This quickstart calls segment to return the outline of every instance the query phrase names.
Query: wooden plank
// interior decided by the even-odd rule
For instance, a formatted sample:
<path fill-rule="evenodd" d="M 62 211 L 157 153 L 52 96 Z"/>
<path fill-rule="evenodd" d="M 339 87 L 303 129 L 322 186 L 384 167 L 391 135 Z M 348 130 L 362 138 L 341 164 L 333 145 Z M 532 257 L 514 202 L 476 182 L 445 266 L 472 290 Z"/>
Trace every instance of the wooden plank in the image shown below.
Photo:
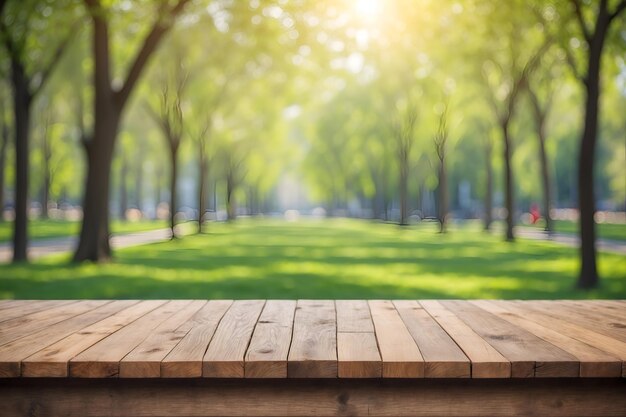
<path fill-rule="evenodd" d="M 441 326 L 454 340 L 471 361 L 471 370 L 472 378 L 510 378 L 511 374 L 511 363 L 463 321 L 452 312 L 444 307 L 439 301 L 433 300 L 424 300 L 419 303 Z"/>
<path fill-rule="evenodd" d="M 326 300 L 298 300 L 294 321 L 292 343 L 288 357 L 288 378 L 336 378 L 338 374 L 337 363 L 336 316 L 334 302 Z"/>
<path fill-rule="evenodd" d="M 264 305 L 264 300 L 240 300 L 233 303 L 220 322 L 203 359 L 203 376 L 219 378 L 241 378 L 245 377 L 244 362 L 244 357 L 257 321 Z"/>
<path fill-rule="evenodd" d="M 17 300 L 7 299 L 4 299 L 0 300 L 0 311 L 2 311 L 8 308 L 9 308 L 27 303 L 32 303 L 35 301 L 31 300 Z"/>
<path fill-rule="evenodd" d="M 467 378 L 471 376 L 471 368 L 469 360 L 457 345 L 430 315 L 416 301 L 408 300 L 399 300 L 393 302 L 400 316 L 416 343 L 424 359 L 426 378 L 454 378 L 463 377 Z"/>
<path fill-rule="evenodd" d="M 580 362 L 580 377 L 617 377 L 621 376 L 622 361 L 613 356 L 568 336 L 562 334 L 558 332 L 558 327 L 548 320 L 540 324 L 527 319 L 523 316 L 510 312 L 504 308 L 495 303 L 486 301 L 474 301 L 472 303 L 491 313 L 496 315 L 530 332 L 547 341 L 576 357 Z"/>
<path fill-rule="evenodd" d="M 608 304 L 601 303 L 597 301 L 572 301 L 562 302 L 566 304 L 565 305 L 576 308 L 588 310 L 598 313 L 601 313 L 601 316 L 609 319 L 610 320 L 616 320 L 621 324 L 626 326 L 626 323 L 623 322 L 626 321 L 626 308 L 621 309 L 615 306 Z"/>
<path fill-rule="evenodd" d="M 382 361 L 378 349 L 375 334 L 371 332 L 342 332 L 337 334 L 338 378 L 380 378 L 382 375 Z"/>
<path fill-rule="evenodd" d="M 21 373 L 21 361 L 29 356 L 67 336 L 107 317 L 138 301 L 115 301 L 113 302 L 108 302 L 95 309 L 76 316 L 43 329 L 40 331 L 16 340 L 0 347 L 0 377 L 18 377 Z"/>
<path fill-rule="evenodd" d="M 347 332 L 374 332 L 374 328 L 369 307 L 366 300 L 336 300 L 337 327 L 337 331 L 342 333 Z"/>
<path fill-rule="evenodd" d="M 335 300 L 337 320 L 337 333 L 338 373 L 339 378 L 378 378 L 382 376 L 382 362 L 378 348 L 370 311 L 367 302 L 362 300 Z"/>
<path fill-rule="evenodd" d="M 0 325 L 0 346 L 39 331 L 47 327 L 83 313 L 96 308 L 105 303 L 102 301 L 88 300 L 90 301 L 80 301 L 55 307 L 31 314 L 27 316 L 13 319 L 5 322 Z"/>
<path fill-rule="evenodd" d="M 287 378 L 287 360 L 291 341 L 296 304 L 295 300 L 267 300 L 253 334 L 245 358 L 245 378 Z"/>
<path fill-rule="evenodd" d="M 187 300 L 178 300 L 169 302 L 153 310 L 100 341 L 70 360 L 69 365 L 70 375 L 74 377 L 93 378 L 118 377 L 119 373 L 119 364 L 120 360 L 146 338 L 155 327 L 191 302 Z"/>
<path fill-rule="evenodd" d="M 388 378 L 420 378 L 424 376 L 424 360 L 414 340 L 391 301 L 375 300 L 371 300 L 369 304 L 375 329 L 377 342 L 382 360 L 382 376 Z"/>
<path fill-rule="evenodd" d="M 553 326 L 557 326 L 559 333 L 563 334 L 578 340 L 617 357 L 622 361 L 622 377 L 626 376 L 626 343 L 593 331 L 575 324 L 555 317 L 551 317 L 534 310 L 531 310 L 518 302 L 508 302 L 504 303 L 500 302 L 497 305 L 502 306 L 508 310 L 519 314 L 528 319 L 541 324 L 549 320 Z"/>
<path fill-rule="evenodd" d="M 626 343 L 626 318 L 622 317 L 618 320 L 612 320 L 605 314 L 594 312 L 586 308 L 580 308 L 571 306 L 557 301 L 553 302 L 533 301 L 529 301 L 524 303 L 527 307 L 539 310 L 548 314 L 577 324 L 621 341 Z"/>
<path fill-rule="evenodd" d="M 177 312 L 154 329 L 151 334 L 120 361 L 120 371 L 119 376 L 129 378 L 153 378 L 160 377 L 161 362 L 165 357 L 188 332 L 193 321 L 189 320 L 208 302 L 203 300 L 196 300 L 191 302 Z"/>
<path fill-rule="evenodd" d="M 193 317 L 191 324 L 191 329 L 183 338 L 161 362 L 161 376 L 171 378 L 189 378 L 202 376 L 202 359 L 220 321 L 226 312 L 232 306 L 232 300 L 211 300 Z"/>
<path fill-rule="evenodd" d="M 511 362 L 511 376 L 515 378 L 542 377 L 574 377 L 579 376 L 579 361 L 572 355 L 560 349 L 529 332 L 510 323 L 467 302 L 459 301 L 442 301 L 442 304 L 453 312 Z"/>
<path fill-rule="evenodd" d="M 14 300 L 14 302 L 5 306 L 0 313 L 0 323 L 17 318 L 23 317 L 37 312 L 51 308 L 69 304 L 75 301 L 70 300 L 45 300 L 41 301 L 23 300 Z"/>
<path fill-rule="evenodd" d="M 158 416 L 162 417 L 205 416 L 319 416 L 420 417 L 465 416 L 478 417 L 548 416 L 557 417 L 604 416 L 623 416 L 626 409 L 626 384 L 620 379 L 601 379 L 575 378 L 571 379 L 510 379 L 490 380 L 480 379 L 364 380 L 351 380 L 341 379 L 320 381 L 310 380 L 273 380 L 271 384 L 266 381 L 246 379 L 225 381 L 208 379 L 188 380 L 138 380 L 120 379 L 115 381 L 105 380 L 22 380 L 0 381 L 0 401 L 3 417 L 17 417 L 43 415 L 47 417 L 77 417 Z"/>
<path fill-rule="evenodd" d="M 67 377 L 69 373 L 69 361 L 81 352 L 128 324 L 166 302 L 154 300 L 139 302 L 111 316 L 68 336 L 30 356 L 22 361 L 22 376 L 31 377 Z"/>

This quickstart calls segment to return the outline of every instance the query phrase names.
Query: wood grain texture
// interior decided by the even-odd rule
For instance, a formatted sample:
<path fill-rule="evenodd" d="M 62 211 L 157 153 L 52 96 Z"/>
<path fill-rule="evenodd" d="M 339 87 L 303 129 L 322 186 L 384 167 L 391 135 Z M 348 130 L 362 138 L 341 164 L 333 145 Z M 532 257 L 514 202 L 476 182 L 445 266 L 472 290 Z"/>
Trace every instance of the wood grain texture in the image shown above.
<path fill-rule="evenodd" d="M 626 377 L 625 302 L 618 300 L 570 301 L 427 300 L 423 301 L 307 300 L 251 300 L 234 302 L 230 300 L 153 300 L 147 301 L 73 300 L 57 301 L 12 300 L 0 302 L 0 317 L 6 314 L 11 318 L 0 321 L 0 378 L 77 377 L 89 378 L 122 377 L 139 379 L 198 378 L 303 379 L 396 378 L 427 379 L 469 377 L 478 379 L 499 378 L 613 378 Z"/>
<path fill-rule="evenodd" d="M 197 300 L 191 302 L 170 317 L 153 330 L 148 337 L 144 340 L 123 358 L 120 362 L 120 377 L 135 378 L 153 378 L 160 377 L 161 362 L 165 357 L 187 333 L 190 329 L 190 319 L 208 302 L 201 300 Z"/>
<path fill-rule="evenodd" d="M 72 300 L 46 300 L 40 301 L 18 300 L 12 300 L 11 303 L 6 302 L 0 311 L 0 323 L 17 318 L 24 317 L 37 312 L 55 307 L 72 303 Z"/>
<path fill-rule="evenodd" d="M 470 361 L 454 341 L 428 313 L 415 301 L 404 300 L 393 302 L 403 321 L 416 343 L 424 359 L 426 378 L 446 378 L 471 377 Z"/>
<path fill-rule="evenodd" d="M 141 301 L 109 317 L 80 330 L 54 343 L 32 355 L 22 361 L 22 375 L 28 377 L 67 377 L 69 373 L 69 361 L 74 357 L 99 341 L 165 303 L 164 301 Z"/>
<path fill-rule="evenodd" d="M 288 378 L 336 378 L 338 374 L 337 365 L 336 317 L 334 302 L 326 300 L 299 300 L 296 309 L 291 347 L 288 358 Z"/>
<path fill-rule="evenodd" d="M 558 332 L 558 326 L 550 327 L 550 321 L 549 320 L 541 324 L 534 322 L 514 313 L 512 313 L 494 303 L 486 301 L 473 301 L 473 303 L 481 308 L 506 320 L 532 333 L 546 341 L 560 348 L 576 357 L 580 362 L 580 377 L 620 377 L 622 364 L 618 358 L 584 343 Z"/>
<path fill-rule="evenodd" d="M 382 361 L 378 349 L 375 334 L 372 332 L 342 332 L 337 334 L 338 374 L 338 378 L 380 378 L 382 375 Z"/>
<path fill-rule="evenodd" d="M 189 303 L 189 301 L 171 301 L 153 310 L 131 323 L 108 336 L 70 360 L 70 375 L 76 377 L 91 378 L 119 377 L 119 361 L 141 342 L 150 335 L 151 331 L 164 321 Z"/>
<path fill-rule="evenodd" d="M 614 319 L 609 315 L 598 313 L 591 310 L 572 307 L 560 302 L 528 301 L 525 306 L 542 312 L 548 315 L 578 324 L 584 327 L 621 341 L 626 343 L 626 318 Z"/>
<path fill-rule="evenodd" d="M 424 360 L 416 344 L 391 301 L 385 301 L 375 300 L 369 302 L 370 309 L 374 325 L 379 349 L 383 364 L 382 371 L 383 377 L 392 378 L 420 378 L 424 376 Z"/>
<path fill-rule="evenodd" d="M 100 306 L 104 302 L 91 300 L 89 301 L 83 301 L 73 302 L 57 306 L 34 313 L 23 317 L 19 317 L 0 323 L 0 346 L 28 335 L 39 331 L 47 327 Z"/>
<path fill-rule="evenodd" d="M 232 306 L 233 300 L 211 300 L 194 316 L 191 322 L 191 329 L 161 362 L 161 376 L 172 378 L 196 378 L 202 376 L 202 360 L 209 344 L 219 323 L 228 309 Z"/>
<path fill-rule="evenodd" d="M 138 301 L 115 301 L 113 302 L 105 302 L 100 307 L 47 327 L 38 332 L 10 342 L 0 347 L 0 377 L 15 377 L 20 376 L 21 370 L 21 361 L 29 356 L 66 337 L 92 324 L 108 317 L 127 307 Z"/>
<path fill-rule="evenodd" d="M 452 312 L 444 307 L 441 303 L 435 300 L 424 300 L 419 303 L 442 327 L 454 340 L 472 362 L 472 368 L 471 370 L 473 378 L 509 378 L 511 375 L 511 366 L 509 361 L 492 346 L 488 343 L 470 327 Z"/>
<path fill-rule="evenodd" d="M 442 301 L 443 305 L 454 312 L 460 318 L 511 362 L 511 376 L 515 378 L 542 377 L 574 377 L 579 376 L 579 361 L 573 356 L 538 337 L 533 334 L 467 302 L 455 301 Z"/>
<path fill-rule="evenodd" d="M 294 300 L 267 300 L 255 329 L 245 357 L 245 378 L 287 378 L 287 362 L 292 335 L 296 304 Z"/>
<path fill-rule="evenodd" d="M 368 304 L 363 300 L 335 300 L 337 319 L 337 341 L 338 363 L 338 377 L 343 378 L 377 378 L 382 377 L 382 362 L 378 348 L 372 319 Z"/>
<path fill-rule="evenodd" d="M 372 416 L 425 417 L 460 416 L 481 417 L 547 416 L 559 417 L 590 416 L 623 416 L 626 408 L 626 385 L 622 379 L 576 379 L 520 379 L 480 380 L 475 379 L 427 380 L 386 380 L 266 380 L 244 379 L 226 381 L 202 379 L 184 380 L 142 380 L 126 379 L 104 380 L 59 380 L 52 382 L 44 380 L 22 380 L 0 381 L 0 401 L 3 417 L 42 416 L 86 417 L 205 416 L 322 416 Z"/>
<path fill-rule="evenodd" d="M 600 333 L 595 332 L 586 328 L 562 319 L 546 315 L 526 307 L 524 303 L 512 302 L 505 302 L 507 303 L 498 302 L 498 305 L 517 313 L 539 324 L 550 321 L 552 326 L 557 326 L 559 333 L 563 334 L 578 340 L 617 357 L 622 361 L 622 376 L 626 378 L 626 343 Z"/>
<path fill-rule="evenodd" d="M 244 301 L 235 301 L 220 322 L 216 331 L 203 358 L 203 376 L 221 378 L 241 378 L 245 377 L 244 357 L 257 321 L 265 302 L 261 300 L 246 300 Z"/>
<path fill-rule="evenodd" d="M 337 319 L 337 332 L 374 332 L 374 328 L 368 304 L 366 300 L 335 300 Z"/>

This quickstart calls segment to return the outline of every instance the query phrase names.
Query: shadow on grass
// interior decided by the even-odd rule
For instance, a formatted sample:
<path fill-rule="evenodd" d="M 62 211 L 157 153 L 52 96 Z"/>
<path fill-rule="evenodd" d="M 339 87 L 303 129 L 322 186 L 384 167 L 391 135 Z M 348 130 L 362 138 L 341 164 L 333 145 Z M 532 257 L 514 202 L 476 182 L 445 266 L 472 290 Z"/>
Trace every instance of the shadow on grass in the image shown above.
<path fill-rule="evenodd" d="M 120 250 L 114 263 L 102 265 L 69 265 L 56 258 L 31 265 L 0 266 L 0 297 L 7 298 L 506 298 L 624 298 L 626 294 L 626 264 L 622 256 L 602 254 L 603 287 L 590 293 L 573 289 L 577 267 L 577 252 L 573 249 L 544 242 L 521 241 L 512 245 L 470 228 L 457 229 L 445 236 L 437 235 L 431 227 L 401 229 L 389 224 L 334 220 L 326 222 L 283 223 L 250 221 L 235 225 L 211 224 L 209 233 L 186 237 L 178 241 L 167 242 Z"/>

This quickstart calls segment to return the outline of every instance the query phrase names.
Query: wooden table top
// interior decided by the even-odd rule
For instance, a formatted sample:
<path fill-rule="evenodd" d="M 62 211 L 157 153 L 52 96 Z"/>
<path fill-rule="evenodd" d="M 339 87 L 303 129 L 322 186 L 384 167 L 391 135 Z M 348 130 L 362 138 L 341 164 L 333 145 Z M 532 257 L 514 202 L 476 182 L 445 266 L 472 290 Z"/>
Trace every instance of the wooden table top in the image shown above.
<path fill-rule="evenodd" d="M 89 300 L 37 301 L 0 301 L 0 377 L 178 378 L 190 377 L 228 378 L 491 378 L 574 377 L 626 377 L 626 301 L 469 301 L 425 300 L 421 301 L 305 300 L 171 300 Z"/>

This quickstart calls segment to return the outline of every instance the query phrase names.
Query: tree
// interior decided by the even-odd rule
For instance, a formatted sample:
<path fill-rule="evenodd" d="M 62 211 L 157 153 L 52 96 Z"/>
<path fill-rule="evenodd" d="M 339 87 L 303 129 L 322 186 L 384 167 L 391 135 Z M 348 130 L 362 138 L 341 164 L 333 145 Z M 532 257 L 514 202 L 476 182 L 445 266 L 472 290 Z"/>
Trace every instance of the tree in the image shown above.
<path fill-rule="evenodd" d="M 15 167 L 15 216 L 13 238 L 13 262 L 27 261 L 27 239 L 29 167 L 30 141 L 30 125 L 32 105 L 55 69 L 75 32 L 71 27 L 61 40 L 55 39 L 56 44 L 51 45 L 48 41 L 36 55 L 26 46 L 32 44 L 32 38 L 37 36 L 34 28 L 49 30 L 51 25 L 47 17 L 50 5 L 34 0 L 27 1 L 0 1 L 0 38 L 9 56 L 11 72 L 11 83 L 13 96 Z M 45 62 L 31 63 L 32 55 L 40 57 L 47 50 L 53 51 L 50 57 L 45 58 Z M 63 9 L 63 4 L 56 4 L 56 8 Z"/>
<path fill-rule="evenodd" d="M 408 182 L 410 167 L 410 155 L 415 139 L 415 130 L 417 118 L 417 110 L 413 102 L 409 100 L 398 102 L 395 119 L 392 124 L 395 141 L 396 153 L 396 157 L 399 173 L 400 216 L 399 225 L 408 225 Z"/>
<path fill-rule="evenodd" d="M 248 150 L 244 148 L 245 143 L 232 141 L 223 145 L 222 152 L 222 157 L 224 165 L 224 173 L 226 184 L 226 202 L 227 220 L 234 221 L 237 216 L 237 209 L 236 192 L 244 180 L 247 174 L 246 164 L 249 154 Z"/>
<path fill-rule="evenodd" d="M 443 106 L 439 115 L 439 120 L 438 127 L 433 139 L 438 162 L 438 218 L 440 225 L 440 233 L 445 233 L 446 229 L 446 218 L 448 210 L 447 178 L 446 165 L 446 146 L 449 134 L 448 129 L 447 115 L 448 113 L 448 103 L 446 102 Z"/>
<path fill-rule="evenodd" d="M 198 164 L 198 229 L 198 233 L 203 233 L 203 226 L 207 209 L 208 187 L 208 182 L 207 184 L 209 167 L 208 158 L 208 140 L 212 123 L 211 115 L 208 115 L 206 121 L 195 135 L 191 135 L 198 146 L 197 150 Z"/>
<path fill-rule="evenodd" d="M 546 151 L 547 127 L 547 121 L 552 105 L 554 97 L 554 79 L 558 78 L 557 74 L 550 73 L 540 77 L 532 77 L 526 85 L 526 90 L 530 101 L 536 134 L 538 141 L 539 158 L 541 169 L 541 176 L 543 208 L 545 223 L 545 231 L 551 234 L 554 230 L 552 215 L 551 216 L 552 204 L 552 191 L 550 169 Z"/>
<path fill-rule="evenodd" d="M 488 135 L 483 139 L 485 172 L 485 183 L 484 206 L 484 230 L 487 231 L 491 230 L 493 205 L 493 170 L 492 165 L 493 143 L 492 138 Z"/>
<path fill-rule="evenodd" d="M 41 208 L 42 206 L 41 216 L 44 220 L 48 218 L 48 205 L 50 198 L 50 190 L 53 174 L 53 170 L 51 165 L 52 153 L 52 147 L 50 135 L 50 131 L 52 122 L 52 117 L 49 103 L 44 103 L 45 108 L 42 112 L 42 120 L 40 121 L 41 129 L 41 143 L 40 141 L 41 151 L 43 176 L 43 180 L 41 186 Z"/>
<path fill-rule="evenodd" d="M 182 98 L 188 79 L 188 73 L 184 67 L 181 60 L 176 60 L 173 71 L 169 74 L 165 75 L 161 83 L 161 88 L 158 107 L 155 108 L 149 104 L 145 107 L 153 119 L 160 129 L 166 142 L 169 153 L 170 161 L 170 226 L 172 239 L 176 238 L 175 229 L 175 220 L 177 205 L 178 156 L 178 154 L 183 134 L 183 123 Z"/>
<path fill-rule="evenodd" d="M 573 72 L 578 80 L 582 83 L 585 92 L 584 123 L 581 135 L 578 159 L 578 202 L 580 214 L 579 218 L 581 266 L 577 284 L 579 288 L 588 289 L 596 287 L 599 281 L 596 262 L 596 234 L 594 217 L 595 213 L 594 172 L 594 164 L 597 144 L 601 65 L 603 52 L 610 27 L 626 8 L 626 0 L 621 0 L 611 11 L 608 0 L 600 0 L 595 6 L 584 9 L 580 0 L 570 0 L 573 9 L 573 13 L 586 48 L 586 59 L 584 59 L 584 70 L 580 70 L 580 65 L 567 42 L 562 42 L 562 46 Z M 591 20 L 585 16 L 593 15 Z"/>
<path fill-rule="evenodd" d="M 2 222 L 4 218 L 3 214 L 4 210 L 5 170 L 6 162 L 6 158 L 9 142 L 10 132 L 8 122 L 7 114 L 5 110 L 6 104 L 3 96 L 0 100 L 0 172 L 0 222 Z"/>
<path fill-rule="evenodd" d="M 484 79 L 490 91 L 489 100 L 500 130 L 503 142 L 503 156 L 505 172 L 505 194 L 506 226 L 505 237 L 507 241 L 514 241 L 514 235 L 513 228 L 515 223 L 514 216 L 515 212 L 513 170 L 512 164 L 513 142 L 511 131 L 511 123 L 514 117 L 520 94 L 527 82 L 529 74 L 534 70 L 541 56 L 546 50 L 549 43 L 545 43 L 529 58 L 520 65 L 517 48 L 517 41 L 513 41 L 509 51 L 509 67 L 498 64 L 490 68 L 500 68 L 502 81 L 507 86 L 503 89 L 501 84 L 494 85 L 489 83 L 490 74 L 484 73 Z M 505 90 L 504 98 L 499 100 L 500 92 Z M 515 33 L 509 35 L 515 38 Z"/>
<path fill-rule="evenodd" d="M 110 39 L 109 28 L 109 10 L 98 0 L 83 0 L 92 21 L 92 52 L 94 61 L 93 70 L 94 93 L 93 97 L 94 119 L 93 132 L 84 143 L 87 154 L 87 173 L 83 203 L 83 219 L 78 246 L 73 257 L 74 261 L 102 261 L 111 257 L 111 250 L 109 242 L 109 190 L 112 156 L 123 111 L 149 59 L 173 23 L 174 19 L 181 13 L 188 0 L 178 0 L 173 4 L 167 1 L 158 2 L 156 19 L 135 56 L 120 88 L 113 85 L 110 69 L 111 55 L 109 44 Z"/>

